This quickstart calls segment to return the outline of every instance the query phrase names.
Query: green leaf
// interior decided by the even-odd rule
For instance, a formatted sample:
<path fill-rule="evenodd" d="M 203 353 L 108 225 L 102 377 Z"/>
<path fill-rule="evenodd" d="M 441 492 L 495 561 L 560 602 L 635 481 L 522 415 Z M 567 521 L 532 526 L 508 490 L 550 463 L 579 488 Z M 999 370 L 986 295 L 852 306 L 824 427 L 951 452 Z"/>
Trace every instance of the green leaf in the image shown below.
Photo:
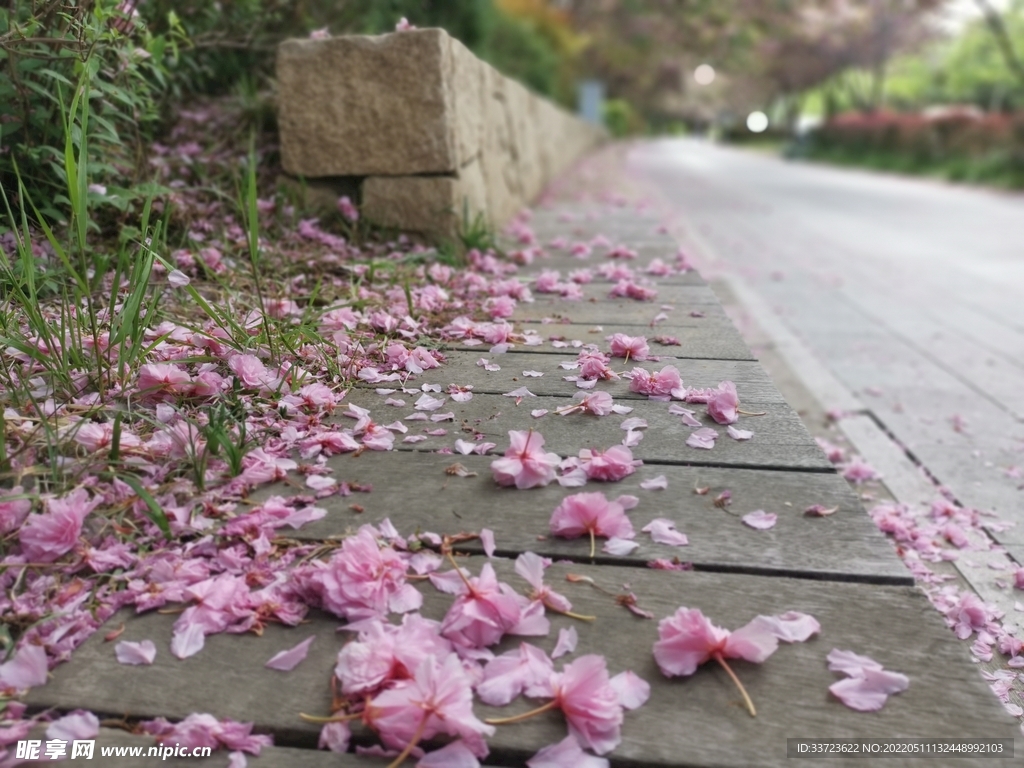
<path fill-rule="evenodd" d="M 146 505 L 147 515 L 152 522 L 157 525 L 168 541 L 172 539 L 168 518 L 152 495 L 144 488 L 137 477 L 130 475 L 116 475 L 116 477 L 126 483 Z"/>

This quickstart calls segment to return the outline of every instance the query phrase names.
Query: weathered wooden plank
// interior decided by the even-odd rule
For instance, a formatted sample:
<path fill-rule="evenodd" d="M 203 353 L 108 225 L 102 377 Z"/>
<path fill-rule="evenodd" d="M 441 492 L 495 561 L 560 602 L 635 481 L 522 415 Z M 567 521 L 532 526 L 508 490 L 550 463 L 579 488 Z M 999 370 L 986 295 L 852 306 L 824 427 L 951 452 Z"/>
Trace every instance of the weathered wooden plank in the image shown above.
<path fill-rule="evenodd" d="M 149 749 L 154 746 L 154 737 L 134 735 L 122 730 L 104 727 L 100 729 L 94 749 L 94 765 L 114 765 L 120 768 L 151 768 L 156 764 L 170 768 L 228 768 L 230 752 L 223 750 L 215 751 L 208 757 L 162 757 L 160 752 L 149 753 Z M 391 759 L 347 754 L 341 754 L 309 748 L 271 747 L 262 750 L 259 756 L 246 755 L 248 765 L 254 768 L 385 768 Z M 29 738 L 46 741 L 45 729 L 39 726 L 30 733 Z M 24 766 L 45 766 L 54 764 L 51 759 L 19 763 Z M 101 751 L 105 748 L 109 749 L 142 750 L 138 753 L 116 752 L 104 756 Z"/>
<path fill-rule="evenodd" d="M 574 383 L 565 381 L 564 377 L 579 373 L 560 366 L 576 361 L 577 350 L 563 350 L 571 354 L 557 355 L 523 351 L 515 354 L 491 355 L 486 352 L 448 352 L 445 365 L 410 377 L 407 382 L 415 385 L 436 384 L 447 390 L 448 385 L 471 386 L 476 394 L 503 394 L 524 386 L 537 395 L 570 397 L 579 392 Z M 654 372 L 670 365 L 677 366 L 685 386 L 700 387 L 715 387 L 724 380 L 732 380 L 736 385 L 741 402 L 779 403 L 785 401 L 758 362 L 750 361 L 697 360 L 660 355 L 657 362 L 613 359 L 612 366 L 619 372 L 631 371 L 636 366 Z M 630 391 L 628 378 L 600 381 L 593 391 L 608 391 L 615 399 L 648 400 L 647 396 Z M 502 367 L 497 371 L 489 371 L 477 363 L 483 357 Z M 652 353 L 680 349 L 651 344 Z M 607 354 L 609 347 L 604 338 L 598 338 L 600 345 Z M 381 385 L 361 384 L 360 387 L 374 389 Z M 544 374 L 540 376 L 526 376 L 525 371 Z M 685 407 L 703 409 L 700 404 Z"/>
<path fill-rule="evenodd" d="M 532 279 L 543 270 L 548 269 L 559 270 L 566 280 L 570 272 L 583 268 L 595 270 L 609 259 L 603 256 L 594 256 L 588 259 L 580 259 L 564 252 L 548 250 L 545 257 L 535 260 L 532 264 L 521 266 L 515 276 L 521 279 Z M 676 251 L 674 247 L 667 248 L 663 245 L 637 245 L 631 242 L 629 247 L 638 254 L 637 259 L 625 262 L 637 276 L 643 278 L 650 278 L 646 271 L 653 259 L 657 258 L 670 265 L 674 264 Z M 703 286 L 707 284 L 695 269 L 683 273 L 654 278 L 660 286 Z M 610 284 L 597 281 L 597 285 Z"/>
<path fill-rule="evenodd" d="M 288 536 L 305 540 L 320 540 L 340 535 L 361 525 L 389 518 L 401 532 L 430 531 L 443 535 L 488 528 L 494 531 L 499 551 L 510 556 L 529 550 L 556 559 L 588 559 L 589 540 L 565 540 L 550 535 L 549 517 L 557 505 L 569 494 L 601 492 L 611 499 L 623 494 L 637 495 L 641 502 L 628 513 L 637 533 L 638 550 L 624 557 L 597 554 L 604 563 L 641 566 L 656 558 L 678 558 L 701 569 L 912 585 L 913 578 L 868 516 L 847 483 L 838 476 L 819 473 L 787 472 L 645 465 L 619 483 L 588 483 L 585 487 L 563 488 L 556 483 L 527 491 L 498 487 L 492 480 L 490 457 L 414 453 L 388 454 L 368 452 L 356 458 L 345 454 L 328 459 L 335 480 L 372 487 L 373 491 L 345 497 L 333 496 L 314 502 L 329 513 Z M 656 518 L 670 518 L 691 542 L 680 548 L 656 543 L 640 529 Z M 273 496 L 308 492 L 300 478 L 260 488 L 251 498 L 256 503 Z M 777 525 L 766 532 L 744 526 L 740 516 L 759 508 L 779 515 Z M 643 490 L 639 484 L 662 474 L 668 479 L 666 490 Z M 804 510 L 815 504 L 838 510 L 826 518 L 805 517 Z M 468 477 L 449 476 L 445 470 L 457 462 L 477 475 Z M 732 492 L 732 505 L 716 508 L 714 500 L 725 490 Z M 396 477 L 415 478 L 415 493 L 406 484 L 393 482 Z M 465 544 L 467 551 L 482 552 L 479 541 Z"/>
<path fill-rule="evenodd" d="M 517 406 L 515 398 L 498 395 L 477 395 L 464 404 L 448 400 L 436 413 L 454 412 L 454 420 L 439 423 L 405 420 L 410 435 L 424 435 L 428 440 L 405 444 L 399 434 L 395 447 L 417 450 L 434 450 L 453 446 L 456 438 L 481 434 L 504 450 L 508 445 L 507 431 L 535 428 L 546 438 L 546 449 L 564 456 L 576 456 L 581 448 L 604 449 L 621 442 L 625 435 L 620 426 L 625 418 L 641 417 L 649 423 L 643 440 L 632 449 L 635 458 L 658 463 L 765 468 L 808 469 L 831 472 L 833 468 L 792 409 L 784 403 L 746 403 L 751 412 L 766 412 L 765 416 L 743 417 L 737 426 L 755 432 L 752 440 L 738 441 L 727 436 L 725 428 L 715 424 L 706 413 L 696 412 L 695 417 L 721 434 L 713 450 L 691 448 L 684 444 L 694 429 L 682 425 L 680 418 L 668 413 L 669 403 L 639 400 L 630 402 L 634 409 L 628 416 L 611 415 L 603 417 L 577 413 L 562 416 L 551 413 L 569 402 L 565 397 L 527 397 Z M 351 390 L 346 400 L 373 411 L 372 418 L 385 425 L 413 414 L 414 397 L 405 395 L 407 405 L 399 407 L 384 404 L 385 396 L 366 390 Z M 530 417 L 533 409 L 547 409 L 549 414 L 537 420 Z M 430 436 L 425 433 L 440 428 L 448 429 L 446 435 Z"/>
<path fill-rule="evenodd" d="M 613 285 L 606 283 L 586 285 L 583 300 L 567 301 L 559 297 L 540 294 L 535 296 L 535 301 L 527 303 L 520 302 L 511 318 L 513 322 L 536 321 L 546 317 L 569 317 L 573 322 L 598 323 L 614 319 L 619 322 L 640 325 L 649 325 L 660 315 L 666 315 L 660 322 L 678 322 L 678 315 L 695 321 L 713 317 L 726 317 L 719 301 L 709 287 L 691 285 L 659 287 L 657 298 L 652 301 L 639 301 L 629 298 L 614 298 L 609 295 Z"/>
<path fill-rule="evenodd" d="M 670 351 L 674 356 L 699 359 L 748 360 L 756 359 L 732 323 L 726 316 L 710 315 L 704 318 L 693 318 L 678 313 L 668 321 L 653 325 L 631 323 L 629 318 L 605 318 L 595 323 L 549 322 L 529 322 L 517 323 L 518 327 L 537 331 L 547 341 L 579 342 L 578 346 L 585 344 L 602 342 L 606 336 L 616 333 L 647 336 L 656 352 Z M 555 348 L 549 344 L 535 347 L 514 346 L 511 351 L 547 352 L 566 353 L 566 348 Z M 454 341 L 449 348 L 486 353 L 489 345 L 469 345 Z M 659 336 L 671 337 L 679 341 L 679 345 L 659 345 L 653 339 Z"/>
<path fill-rule="evenodd" d="M 604 654 L 612 674 L 629 668 L 651 684 L 651 699 L 639 710 L 625 713 L 622 742 L 612 757 L 638 766 L 787 766 L 786 739 L 794 736 L 886 738 L 933 736 L 1010 737 L 1019 732 L 925 598 L 912 588 L 832 583 L 826 591 L 815 582 L 728 574 L 675 573 L 553 564 L 545 580 L 570 598 L 575 610 L 598 617 L 592 624 L 553 615 L 550 636 L 526 639 L 551 652 L 558 628 L 574 626 L 580 636 L 576 654 Z M 124 640 L 153 639 L 159 650 L 153 666 L 128 668 L 116 663 L 112 647 L 97 633 L 80 648 L 71 662 L 54 670 L 51 684 L 31 691 L 30 704 L 65 709 L 84 707 L 104 714 L 182 718 L 197 710 L 251 722 L 286 745 L 313 744 L 318 728 L 299 720 L 298 712 L 327 713 L 330 703 L 329 676 L 346 635 L 337 633 L 338 620 L 317 614 L 297 629 L 268 626 L 262 637 L 214 635 L 199 654 L 179 662 L 168 651 L 174 616 L 152 613 L 137 617 L 122 613 L 112 620 L 125 623 Z M 657 622 L 637 618 L 585 584 L 567 584 L 567 572 L 583 573 L 608 590 L 617 591 L 625 579 L 641 606 L 661 619 L 683 605 L 700 609 L 717 624 L 734 630 L 758 615 L 795 610 L 813 614 L 822 625 L 821 635 L 805 643 L 784 645 L 763 664 L 733 663 L 759 710 L 754 719 L 737 703 L 738 695 L 723 671 L 710 665 L 683 679 L 664 679 L 650 652 L 657 637 Z M 827 670 L 826 654 L 836 647 L 867 655 L 910 678 L 909 690 L 890 698 L 881 714 L 865 714 L 850 710 L 829 695 L 828 686 L 839 678 Z M 490 740 L 494 761 L 520 764 L 541 747 L 565 737 L 563 715 L 549 713 L 515 725 L 502 726 Z M 263 668 L 266 659 L 316 633 L 308 658 L 289 674 Z M 423 614 L 439 620 L 450 606 L 451 598 L 421 585 L 426 597 Z M 505 709 L 476 706 L 478 716 L 502 716 L 526 710 L 531 704 L 520 699 Z M 498 574 L 520 591 L 527 586 L 511 572 L 511 562 L 497 560 Z M 978 766 L 1010 765 L 1010 761 L 980 760 Z M 511 638 L 498 647 L 499 651 L 515 647 L 520 640 Z M 918 764 L 893 758 L 886 765 Z M 477 572 L 480 557 L 465 565 Z"/>

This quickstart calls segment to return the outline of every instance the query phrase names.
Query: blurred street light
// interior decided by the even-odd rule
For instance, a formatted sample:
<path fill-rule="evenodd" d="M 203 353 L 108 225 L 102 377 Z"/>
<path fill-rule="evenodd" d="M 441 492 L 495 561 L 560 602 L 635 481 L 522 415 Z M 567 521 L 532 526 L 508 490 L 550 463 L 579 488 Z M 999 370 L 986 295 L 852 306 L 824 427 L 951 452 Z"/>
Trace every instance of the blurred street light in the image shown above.
<path fill-rule="evenodd" d="M 766 114 L 760 111 L 755 111 L 748 115 L 746 123 L 748 129 L 754 133 L 760 133 L 765 131 L 769 126 L 769 120 Z"/>
<path fill-rule="evenodd" d="M 715 80 L 716 73 L 713 67 L 708 64 L 701 64 L 694 70 L 694 78 L 697 83 L 702 86 L 709 85 Z"/>

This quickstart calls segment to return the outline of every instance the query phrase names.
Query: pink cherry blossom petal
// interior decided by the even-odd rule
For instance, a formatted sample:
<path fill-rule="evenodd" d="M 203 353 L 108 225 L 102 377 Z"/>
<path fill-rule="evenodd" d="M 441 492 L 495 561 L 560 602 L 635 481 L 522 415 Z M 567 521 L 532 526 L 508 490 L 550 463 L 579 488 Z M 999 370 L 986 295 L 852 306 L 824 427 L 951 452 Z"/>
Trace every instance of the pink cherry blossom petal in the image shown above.
<path fill-rule="evenodd" d="M 50 723 L 46 730 L 47 739 L 57 739 L 69 742 L 77 740 L 84 740 L 95 739 L 100 729 L 100 722 L 96 715 L 90 712 L 82 710 L 76 710 Z"/>
<path fill-rule="evenodd" d="M 627 556 L 640 547 L 637 542 L 622 538 L 613 537 L 608 539 L 602 547 L 602 551 L 608 554 L 619 556 Z"/>
<path fill-rule="evenodd" d="M 645 490 L 665 490 L 668 486 L 666 475 L 659 475 L 655 477 L 645 480 L 640 483 L 640 487 Z"/>
<path fill-rule="evenodd" d="M 648 427 L 648 422 L 644 419 L 637 417 L 632 417 L 627 419 L 626 419 L 620 424 L 620 428 L 628 431 L 638 429 L 643 429 Z"/>
<path fill-rule="evenodd" d="M 673 546 L 685 546 L 689 544 L 687 536 L 681 532 L 677 530 L 673 521 L 663 518 L 658 518 L 653 520 L 641 529 L 644 532 L 650 533 L 652 540 L 658 543 Z"/>
<path fill-rule="evenodd" d="M 492 530 L 484 528 L 480 532 L 480 538 L 485 554 L 490 558 L 494 556 L 496 546 L 495 541 L 495 536 Z"/>
<path fill-rule="evenodd" d="M 717 431 L 711 428 L 706 427 L 696 430 L 690 435 L 685 444 L 693 448 L 709 450 L 713 448 L 718 435 Z"/>
<path fill-rule="evenodd" d="M 862 656 L 846 650 L 833 649 L 827 657 L 829 671 L 841 672 L 850 676 L 863 676 L 864 670 L 880 670 L 884 667 L 878 662 L 866 656 Z"/>
<path fill-rule="evenodd" d="M 529 397 L 536 397 L 536 395 L 531 392 L 524 386 L 504 394 L 503 396 L 510 397 L 518 398 Z"/>
<path fill-rule="evenodd" d="M 908 690 L 909 680 L 904 674 L 883 670 L 865 669 L 862 676 L 852 677 L 836 682 L 829 687 L 829 691 L 848 707 L 858 711 L 876 711 L 882 709 L 889 695 Z"/>
<path fill-rule="evenodd" d="M 307 657 L 310 646 L 317 636 L 311 635 L 311 636 L 290 649 L 282 651 L 276 654 L 268 661 L 263 665 L 267 668 L 283 671 L 291 671 Z"/>
<path fill-rule="evenodd" d="M 574 652 L 577 646 L 578 640 L 578 634 L 575 627 L 560 628 L 557 642 L 555 647 L 551 654 L 552 659 L 560 658 L 562 656 Z"/>
<path fill-rule="evenodd" d="M 563 741 L 543 748 L 534 755 L 526 764 L 527 768 L 609 768 L 610 763 L 607 759 L 589 754 L 584 751 L 574 735 L 570 734 Z"/>
<path fill-rule="evenodd" d="M 762 623 L 780 640 L 787 642 L 803 642 L 819 632 L 821 628 L 819 622 L 811 615 L 794 611 L 790 611 L 782 614 L 771 616 L 760 616 L 755 620 Z"/>
<path fill-rule="evenodd" d="M 420 411 L 432 411 L 441 408 L 444 404 L 447 398 L 436 398 L 424 392 L 416 401 L 414 405 L 415 410 Z"/>
<path fill-rule="evenodd" d="M 26 644 L 16 651 L 13 657 L 8 661 L 0 665 L 0 687 L 15 690 L 22 690 L 46 684 L 47 678 L 48 662 L 46 653 L 42 646 L 31 644 Z"/>
<path fill-rule="evenodd" d="M 129 665 L 150 665 L 154 662 L 157 650 L 154 643 L 148 639 L 139 642 L 123 641 L 116 644 L 114 650 L 118 663 Z"/>
<path fill-rule="evenodd" d="M 743 441 L 751 439 L 754 434 L 752 431 L 739 429 L 731 425 L 727 426 L 727 432 L 729 436 L 738 441 Z"/>
<path fill-rule="evenodd" d="M 649 683 L 638 676 L 634 672 L 627 670 L 611 678 L 610 683 L 618 695 L 620 704 L 626 709 L 633 710 L 643 705 L 649 699 L 651 688 Z"/>
<path fill-rule="evenodd" d="M 416 763 L 416 768 L 480 768 L 480 763 L 477 757 L 464 741 L 460 739 L 448 744 L 441 748 L 428 753 Z"/>
<path fill-rule="evenodd" d="M 777 522 L 777 515 L 774 513 L 767 513 L 763 510 L 756 510 L 742 517 L 743 523 L 752 528 L 759 530 L 767 530 L 773 528 Z"/>

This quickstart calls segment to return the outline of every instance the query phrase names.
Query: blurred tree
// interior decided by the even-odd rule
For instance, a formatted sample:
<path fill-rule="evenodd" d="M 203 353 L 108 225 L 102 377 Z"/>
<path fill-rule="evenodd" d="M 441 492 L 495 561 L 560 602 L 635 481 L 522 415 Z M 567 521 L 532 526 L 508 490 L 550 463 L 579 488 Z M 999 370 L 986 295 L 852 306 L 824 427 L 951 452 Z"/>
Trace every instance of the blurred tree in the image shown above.
<path fill-rule="evenodd" d="M 667 95 L 674 92 L 676 109 L 685 109 L 704 96 L 687 77 L 695 65 L 706 60 L 722 75 L 710 91 L 716 93 L 719 110 L 730 107 L 737 111 L 779 97 L 792 97 L 849 67 L 866 67 L 873 73 L 872 86 L 863 96 L 864 108 L 874 108 L 880 101 L 889 58 L 926 37 L 925 16 L 943 0 L 563 0 L 577 30 L 586 35 L 590 43 L 579 59 L 580 70 L 605 80 L 611 96 L 628 99 L 647 115 L 656 114 L 671 102 Z"/>

